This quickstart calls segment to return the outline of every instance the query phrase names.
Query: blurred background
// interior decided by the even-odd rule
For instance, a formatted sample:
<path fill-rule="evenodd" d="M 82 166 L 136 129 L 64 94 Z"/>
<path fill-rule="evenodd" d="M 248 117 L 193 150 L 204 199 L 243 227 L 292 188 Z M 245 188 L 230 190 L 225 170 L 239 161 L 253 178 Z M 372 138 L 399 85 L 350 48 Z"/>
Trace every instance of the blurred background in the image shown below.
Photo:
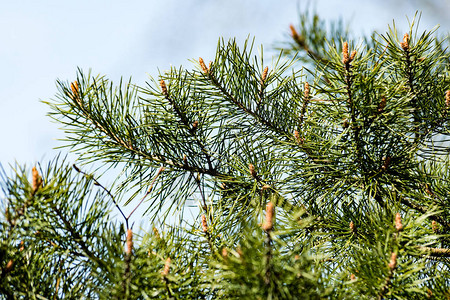
<path fill-rule="evenodd" d="M 16 161 L 29 167 L 40 161 L 49 161 L 60 152 L 64 154 L 68 151 L 54 148 L 62 145 L 63 131 L 45 115 L 49 109 L 40 101 L 54 98 L 57 91 L 55 84 L 56 79 L 74 81 L 78 66 L 87 72 L 91 68 L 93 74 L 103 74 L 115 81 L 122 76 L 142 86 L 150 75 L 155 77 L 172 66 L 192 68 L 191 60 L 202 56 L 207 62 L 213 59 L 219 37 L 226 39 L 236 37 L 241 45 L 247 37 L 255 38 L 256 45 L 263 44 L 266 62 L 275 54 L 275 44 L 288 40 L 290 24 L 299 25 L 299 12 L 309 8 L 316 11 L 323 20 L 344 20 L 355 37 L 362 37 L 376 31 L 380 33 L 385 32 L 394 19 L 401 35 L 409 28 L 408 21 L 413 19 L 416 11 L 421 12 L 420 30 L 429 30 L 440 24 L 439 35 L 447 34 L 450 30 L 450 0 L 420 0 L 412 1 L 390 0 L 350 0 L 344 1 L 324 0 L 310 1 L 278 0 L 208 0 L 190 0 L 186 1 L 166 0 L 145 0 L 134 1 L 94 0 L 62 1 L 58 0 L 20 1 L 3 1 L 0 5 L 0 163 L 5 169 Z M 68 159 L 74 162 L 76 156 L 70 155 Z"/>

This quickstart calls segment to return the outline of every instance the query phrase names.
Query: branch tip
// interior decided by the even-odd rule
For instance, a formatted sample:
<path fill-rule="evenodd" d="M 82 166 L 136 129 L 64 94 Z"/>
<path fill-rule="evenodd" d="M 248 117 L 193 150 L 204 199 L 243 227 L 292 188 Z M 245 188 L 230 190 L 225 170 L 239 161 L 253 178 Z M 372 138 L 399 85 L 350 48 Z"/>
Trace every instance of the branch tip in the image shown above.
<path fill-rule="evenodd" d="M 32 171 L 32 194 L 34 195 L 42 185 L 42 178 L 39 174 L 35 166 L 34 168 L 33 166 Z"/>
<path fill-rule="evenodd" d="M 160 85 L 162 92 L 162 93 L 164 96 L 168 96 L 168 92 L 166 84 L 164 80 L 160 80 Z"/>
<path fill-rule="evenodd" d="M 206 66 L 203 59 L 200 56 L 199 59 L 199 63 L 204 73 L 207 74 L 209 73 L 209 69 Z"/>

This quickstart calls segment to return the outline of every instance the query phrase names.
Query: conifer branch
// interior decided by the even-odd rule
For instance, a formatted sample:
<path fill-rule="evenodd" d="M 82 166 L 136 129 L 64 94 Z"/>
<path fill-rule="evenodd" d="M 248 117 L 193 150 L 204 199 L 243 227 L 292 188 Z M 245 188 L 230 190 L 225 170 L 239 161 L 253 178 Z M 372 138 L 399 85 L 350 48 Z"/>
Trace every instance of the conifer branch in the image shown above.
<path fill-rule="evenodd" d="M 88 258 L 96 263 L 98 267 L 103 268 L 101 269 L 106 269 L 107 267 L 106 263 L 97 257 L 95 253 L 89 249 L 89 247 L 86 243 L 83 238 L 77 230 L 72 226 L 71 222 L 67 219 L 65 214 L 55 205 L 54 206 L 53 204 L 52 209 L 57 215 L 61 221 L 62 221 L 65 228 L 70 234 L 75 242 L 78 244 Z"/>
<path fill-rule="evenodd" d="M 446 248 L 436 248 L 420 246 L 419 245 L 418 249 L 423 252 L 427 255 L 431 257 L 440 257 L 438 258 L 446 257 L 450 257 L 450 249 Z"/>
<path fill-rule="evenodd" d="M 212 163 L 212 157 L 206 146 L 200 141 L 197 135 L 198 121 L 196 120 L 192 122 L 188 119 L 186 113 L 182 112 L 175 101 L 170 97 L 165 84 L 164 80 L 160 81 L 162 87 L 164 86 L 166 88 L 162 88 L 163 92 L 163 94 L 168 101 L 171 105 L 174 111 L 188 131 L 195 140 L 196 145 L 197 144 L 201 151 L 205 156 L 208 166 L 209 170 L 214 170 Z"/>

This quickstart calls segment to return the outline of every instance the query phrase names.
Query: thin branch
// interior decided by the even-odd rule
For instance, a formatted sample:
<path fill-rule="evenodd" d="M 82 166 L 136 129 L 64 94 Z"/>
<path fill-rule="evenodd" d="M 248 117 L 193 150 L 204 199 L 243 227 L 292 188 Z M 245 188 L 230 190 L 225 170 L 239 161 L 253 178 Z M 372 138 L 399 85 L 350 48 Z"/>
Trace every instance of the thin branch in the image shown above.
<path fill-rule="evenodd" d="M 435 257 L 450 257 L 450 249 L 444 248 L 436 248 L 420 246 L 417 248 L 421 251 L 425 252 L 428 256 Z"/>
<path fill-rule="evenodd" d="M 119 211 L 125 220 L 126 226 L 127 230 L 128 228 L 129 230 L 128 219 L 116 201 L 114 197 L 110 191 L 99 182 L 95 179 L 95 177 L 86 173 L 82 171 L 74 164 L 73 165 L 74 169 L 78 172 L 82 174 L 88 178 L 92 179 L 94 181 L 94 185 L 98 186 L 104 190 L 111 198 L 116 207 Z"/>
<path fill-rule="evenodd" d="M 142 203 L 147 196 L 149 195 L 153 188 L 154 183 L 158 177 L 164 170 L 165 169 L 164 167 L 160 167 L 152 181 L 149 188 L 146 193 L 135 208 L 132 210 L 126 219 L 128 220 L 131 216 L 137 209 Z"/>
<path fill-rule="evenodd" d="M 428 212 L 428 209 L 422 206 L 412 202 L 404 198 L 400 198 L 401 203 L 411 208 L 424 214 Z M 443 218 L 437 215 L 429 215 L 428 218 L 437 222 L 444 226 L 446 231 L 448 230 L 450 226 L 449 225 L 448 221 L 447 221 Z"/>

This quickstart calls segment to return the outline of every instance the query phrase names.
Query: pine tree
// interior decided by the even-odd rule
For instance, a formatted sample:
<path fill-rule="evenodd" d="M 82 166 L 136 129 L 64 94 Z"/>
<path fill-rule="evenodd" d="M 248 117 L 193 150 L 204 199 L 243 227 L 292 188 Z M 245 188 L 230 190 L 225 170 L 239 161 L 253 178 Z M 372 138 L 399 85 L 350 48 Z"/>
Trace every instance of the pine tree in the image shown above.
<path fill-rule="evenodd" d="M 301 17 L 301 27 L 291 26 L 290 40 L 279 46 L 285 50 L 267 64 L 262 53 L 256 56 L 251 39 L 240 48 L 235 40 L 219 42 L 216 55 L 207 66 L 201 57 L 192 69 L 173 68 L 143 86 L 121 81 L 117 86 L 105 77 L 78 71 L 76 81 L 57 81 L 58 97 L 48 102 L 51 117 L 63 125 L 66 135 L 65 145 L 78 155 L 81 165 L 71 165 L 62 157 L 30 169 L 17 165 L 10 171 L 2 171 L 2 190 L 0 299 L 334 299 L 450 299 L 450 239 L 449 235 L 450 193 L 450 94 L 448 38 L 439 38 L 433 30 L 419 34 L 415 22 L 401 39 L 394 25 L 384 34 L 374 36 L 357 45 L 340 25 L 331 30 L 315 15 L 310 18 L 307 14 Z M 145 228 L 138 228 L 129 222 L 137 207 L 145 207 Z M 123 170 L 113 186 L 105 186 L 100 176 L 114 168 Z M 88 165 L 95 162 L 98 169 L 88 173 Z M 128 204 L 135 208 L 126 215 L 123 207 Z"/>

